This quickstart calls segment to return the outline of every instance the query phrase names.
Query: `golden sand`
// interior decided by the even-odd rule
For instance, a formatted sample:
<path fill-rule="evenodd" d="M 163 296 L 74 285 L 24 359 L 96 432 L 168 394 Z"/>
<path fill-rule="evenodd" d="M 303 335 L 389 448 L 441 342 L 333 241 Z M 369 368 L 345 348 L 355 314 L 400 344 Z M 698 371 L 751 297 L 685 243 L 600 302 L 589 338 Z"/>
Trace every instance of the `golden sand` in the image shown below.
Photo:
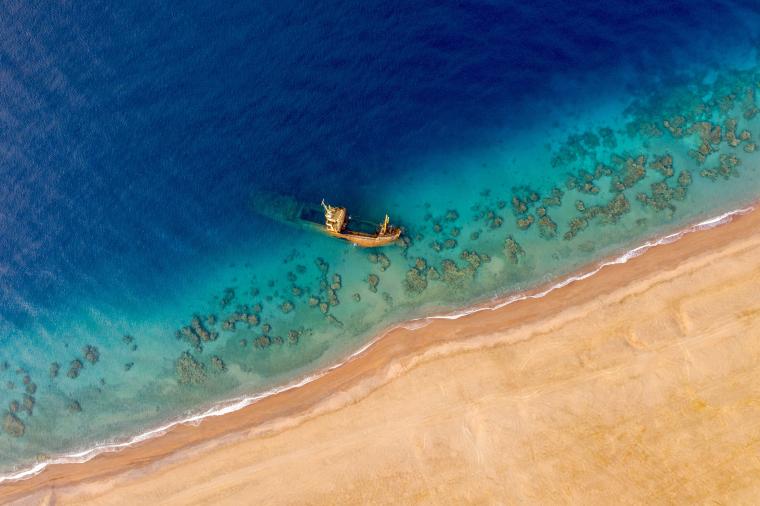
<path fill-rule="evenodd" d="M 546 296 L 451 321 L 436 321 L 419 331 L 394 330 L 362 356 L 307 386 L 272 397 L 236 413 L 205 421 L 197 427 L 180 426 L 164 436 L 117 453 L 100 456 L 85 464 L 52 466 L 36 477 L 0 487 L 0 499 L 61 504 L 276 504 L 651 503 L 753 503 L 760 493 L 760 215 L 757 211 L 716 229 L 693 233 L 675 243 L 655 248 L 626 264 L 608 267 L 589 279 L 569 285 Z"/>

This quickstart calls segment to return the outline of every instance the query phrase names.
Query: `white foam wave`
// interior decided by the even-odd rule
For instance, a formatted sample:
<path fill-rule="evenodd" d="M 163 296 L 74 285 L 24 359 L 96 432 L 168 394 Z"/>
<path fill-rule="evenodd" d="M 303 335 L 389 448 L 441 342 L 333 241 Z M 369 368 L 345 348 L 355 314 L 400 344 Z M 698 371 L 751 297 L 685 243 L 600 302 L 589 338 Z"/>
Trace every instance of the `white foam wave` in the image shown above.
<path fill-rule="evenodd" d="M 415 330 L 426 326 L 435 319 L 454 320 L 482 311 L 499 309 L 521 300 L 542 298 L 556 290 L 591 277 L 607 266 L 623 264 L 656 246 L 671 243 L 692 232 L 714 228 L 731 221 L 734 217 L 749 213 L 755 209 L 751 206 L 727 212 L 715 217 L 704 220 L 680 231 L 651 240 L 616 257 L 600 262 L 592 269 L 565 278 L 537 292 L 525 292 L 512 295 L 500 300 L 495 300 L 490 304 L 477 305 L 448 313 L 409 320 L 389 328 L 354 352 L 342 361 L 291 383 L 253 395 L 232 399 L 216 405 L 199 413 L 195 413 L 134 436 L 124 441 L 106 442 L 86 450 L 58 456 L 24 469 L 0 477 L 0 484 L 29 478 L 40 473 L 50 465 L 80 463 L 87 462 L 99 454 L 117 451 L 164 434 L 176 426 L 196 424 L 207 418 L 220 416 L 240 410 L 264 398 L 301 387 L 318 379 L 360 356 L 386 335 L 397 328 Z"/>

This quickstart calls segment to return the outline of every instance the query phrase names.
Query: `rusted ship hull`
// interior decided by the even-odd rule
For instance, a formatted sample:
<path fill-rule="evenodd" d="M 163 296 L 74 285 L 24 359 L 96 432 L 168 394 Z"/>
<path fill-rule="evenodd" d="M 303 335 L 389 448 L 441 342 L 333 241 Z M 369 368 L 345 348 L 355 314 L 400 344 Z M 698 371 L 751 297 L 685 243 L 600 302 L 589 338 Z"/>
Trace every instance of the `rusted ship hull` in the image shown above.
<path fill-rule="evenodd" d="M 400 238 L 402 231 L 395 227 L 383 236 L 369 231 L 376 225 L 368 221 L 351 218 L 350 222 L 353 229 L 337 232 L 329 229 L 325 224 L 325 215 L 322 206 L 301 202 L 289 196 L 270 192 L 261 192 L 253 194 L 251 204 L 254 211 L 275 221 L 289 225 L 321 232 L 336 238 L 350 242 L 358 246 L 368 248 L 385 246 L 391 244 Z M 365 230 L 355 230 L 354 228 L 367 229 Z"/>

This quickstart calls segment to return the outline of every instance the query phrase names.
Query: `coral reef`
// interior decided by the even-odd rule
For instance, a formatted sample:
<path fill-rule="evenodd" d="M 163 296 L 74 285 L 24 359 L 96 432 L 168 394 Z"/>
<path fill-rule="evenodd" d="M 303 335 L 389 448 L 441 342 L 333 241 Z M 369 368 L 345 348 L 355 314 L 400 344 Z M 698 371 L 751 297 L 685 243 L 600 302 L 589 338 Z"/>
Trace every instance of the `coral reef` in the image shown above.
<path fill-rule="evenodd" d="M 508 260 L 513 264 L 518 264 L 520 257 L 525 255 L 525 251 L 518 242 L 514 239 L 512 235 L 509 235 L 505 241 L 504 248 L 505 254 Z"/>
<path fill-rule="evenodd" d="M 205 366 L 194 358 L 189 352 L 185 351 L 180 356 L 175 363 L 175 370 L 179 384 L 191 384 L 196 385 L 205 382 L 207 375 L 206 376 Z"/>
<path fill-rule="evenodd" d="M 84 358 L 92 364 L 94 364 L 98 362 L 100 356 L 98 348 L 94 346 L 88 344 L 83 348 L 83 352 Z"/>
<path fill-rule="evenodd" d="M 60 369 L 60 364 L 57 362 L 52 362 L 50 365 L 49 370 L 49 374 L 51 379 L 53 379 L 57 377 Z"/>
<path fill-rule="evenodd" d="M 369 274 L 367 278 L 367 281 L 369 285 L 369 290 L 374 293 L 378 292 L 377 291 L 377 287 L 380 281 L 380 279 L 377 275 L 373 274 Z"/>
<path fill-rule="evenodd" d="M 408 294 L 416 295 L 422 293 L 427 287 L 428 283 L 426 278 L 421 275 L 420 270 L 413 268 L 407 271 L 404 281 L 404 288 Z"/>
<path fill-rule="evenodd" d="M 235 298 L 235 290 L 232 288 L 225 288 L 223 296 L 220 302 L 222 309 L 226 308 Z"/>
<path fill-rule="evenodd" d="M 13 437 L 20 437 L 24 435 L 25 431 L 25 425 L 17 416 L 9 412 L 5 414 L 3 421 L 3 427 L 5 432 L 9 435 Z"/>
<path fill-rule="evenodd" d="M 80 372 L 83 367 L 83 363 L 78 359 L 74 359 L 70 364 L 69 371 L 68 369 L 67 376 L 72 379 L 76 379 L 79 376 Z"/>
<path fill-rule="evenodd" d="M 555 237 L 557 233 L 557 225 L 548 215 L 544 215 L 544 216 L 540 218 L 538 223 L 540 236 L 546 239 L 550 239 Z"/>
<path fill-rule="evenodd" d="M 218 372 L 225 372 L 227 368 L 226 369 L 226 365 L 222 359 L 218 356 L 215 355 L 211 357 L 211 364 L 214 369 Z"/>
<path fill-rule="evenodd" d="M 457 210 L 455 209 L 451 209 L 447 210 L 444 218 L 445 220 L 451 222 L 455 221 L 459 218 L 459 214 Z"/>

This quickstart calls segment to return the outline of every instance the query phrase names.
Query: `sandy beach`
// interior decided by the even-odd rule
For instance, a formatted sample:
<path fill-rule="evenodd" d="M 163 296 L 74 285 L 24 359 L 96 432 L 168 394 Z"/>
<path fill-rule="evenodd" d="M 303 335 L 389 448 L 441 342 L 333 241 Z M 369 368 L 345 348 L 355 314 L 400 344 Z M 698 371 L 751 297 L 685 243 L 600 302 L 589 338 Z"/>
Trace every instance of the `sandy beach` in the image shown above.
<path fill-rule="evenodd" d="M 659 246 L 621 265 L 608 266 L 594 276 L 534 299 L 452 320 L 437 320 L 418 330 L 395 329 L 358 358 L 303 387 L 276 395 L 239 411 L 190 426 L 178 426 L 163 436 L 83 463 L 51 466 L 35 477 L 0 486 L 0 500 L 31 504 L 167 504 L 550 503 L 642 503 L 749 503 L 760 494 L 760 297 L 760 213 L 754 212 L 713 229 L 690 233 L 675 243 Z"/>

